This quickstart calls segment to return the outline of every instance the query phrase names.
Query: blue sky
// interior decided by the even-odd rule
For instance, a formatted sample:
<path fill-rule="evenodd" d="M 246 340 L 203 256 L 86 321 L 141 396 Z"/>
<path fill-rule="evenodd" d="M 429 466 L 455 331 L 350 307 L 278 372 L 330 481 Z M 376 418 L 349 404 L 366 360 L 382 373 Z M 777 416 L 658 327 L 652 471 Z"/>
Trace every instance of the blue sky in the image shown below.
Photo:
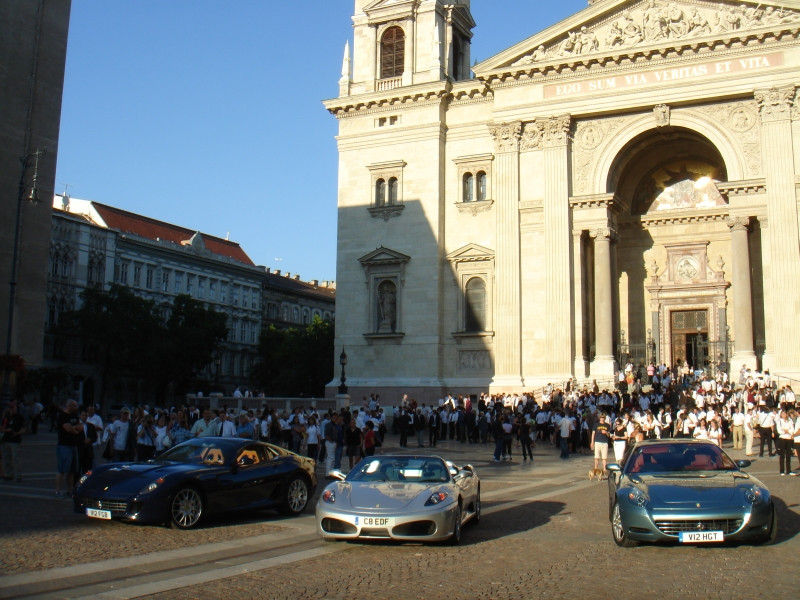
<path fill-rule="evenodd" d="M 238 242 L 255 263 L 300 275 L 304 279 L 335 280 L 337 171 L 336 120 L 325 111 L 320 101 L 337 96 L 344 42 L 352 39 L 353 0 L 308 0 L 304 2 L 269 0 L 73 0 L 61 121 L 56 192 L 103 203 Z M 476 26 L 471 59 L 482 61 L 589 5 L 586 0 L 547 2 L 528 0 L 471 0 Z"/>

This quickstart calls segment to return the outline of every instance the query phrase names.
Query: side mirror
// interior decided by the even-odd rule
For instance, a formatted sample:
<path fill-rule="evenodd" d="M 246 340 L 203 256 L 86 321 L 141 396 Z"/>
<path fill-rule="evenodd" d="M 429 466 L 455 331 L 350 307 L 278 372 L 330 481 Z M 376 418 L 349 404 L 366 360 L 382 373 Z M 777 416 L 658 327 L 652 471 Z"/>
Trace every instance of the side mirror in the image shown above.
<path fill-rule="evenodd" d="M 609 463 L 606 467 L 608 471 L 618 473 L 622 470 L 620 465 L 616 463 Z"/>
<path fill-rule="evenodd" d="M 752 461 L 744 459 L 739 459 L 741 460 L 737 460 L 735 464 L 741 469 L 744 469 L 749 467 L 752 465 Z"/>

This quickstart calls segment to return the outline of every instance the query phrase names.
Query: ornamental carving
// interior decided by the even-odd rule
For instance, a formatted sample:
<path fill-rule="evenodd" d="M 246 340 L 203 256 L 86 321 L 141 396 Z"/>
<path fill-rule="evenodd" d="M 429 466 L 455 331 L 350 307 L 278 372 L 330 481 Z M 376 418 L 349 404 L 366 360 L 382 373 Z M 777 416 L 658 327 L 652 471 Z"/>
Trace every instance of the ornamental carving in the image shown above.
<path fill-rule="evenodd" d="M 495 143 L 495 147 L 496 153 L 505 153 L 518 151 L 522 127 L 522 122 L 516 122 L 497 125 L 489 125 L 491 134 Z"/>
<path fill-rule="evenodd" d="M 665 104 L 659 104 L 654 107 L 653 111 L 657 127 L 662 127 L 669 126 L 670 122 L 670 107 Z"/>
<path fill-rule="evenodd" d="M 531 122 L 525 123 L 519 150 L 524 151 L 538 150 L 542 149 L 544 132 L 544 125 L 542 121 L 539 120 Z"/>
<path fill-rule="evenodd" d="M 800 12 L 777 6 L 748 6 L 743 4 L 738 6 L 707 2 L 697 5 L 685 5 L 681 3 L 650 0 L 641 7 L 624 10 L 610 19 L 595 24 L 587 23 L 549 45 L 540 44 L 536 49 L 514 62 L 511 66 L 522 66 L 548 60 L 580 56 L 616 49 L 624 49 L 670 41 L 685 40 L 711 35 L 769 27 L 774 28 L 780 25 L 800 22 Z"/>
<path fill-rule="evenodd" d="M 543 126 L 543 148 L 549 148 L 567 145 L 569 137 L 569 131 L 571 126 L 572 120 L 568 114 L 563 116 L 551 117 L 541 121 Z"/>
<path fill-rule="evenodd" d="M 599 228 L 597 229 L 590 230 L 589 234 L 592 239 L 606 239 L 610 242 L 613 242 L 617 237 L 617 233 L 615 229 L 609 228 Z"/>
<path fill-rule="evenodd" d="M 592 164 L 599 155 L 601 146 L 605 140 L 609 139 L 611 133 L 619 127 L 625 120 L 618 117 L 587 121 L 580 121 L 576 123 L 572 156 L 573 160 L 573 194 L 580 195 L 593 192 L 589 188 L 589 176 Z"/>
<path fill-rule="evenodd" d="M 758 109 L 755 101 L 716 104 L 693 108 L 702 113 L 709 119 L 720 123 L 730 131 L 732 137 L 739 145 L 744 156 L 747 169 L 747 177 L 759 176 L 762 170 L 761 153 L 761 137 L 760 122 L 758 116 Z"/>
<path fill-rule="evenodd" d="M 750 221 L 750 217 L 730 217 L 726 222 L 727 226 L 733 231 L 747 230 L 749 226 Z"/>
<path fill-rule="evenodd" d="M 792 85 L 788 87 L 780 88 L 774 87 L 768 90 L 755 91 L 755 98 L 761 117 L 762 122 L 771 122 L 788 119 L 792 118 L 792 112 L 795 107 L 795 100 L 796 90 Z"/>

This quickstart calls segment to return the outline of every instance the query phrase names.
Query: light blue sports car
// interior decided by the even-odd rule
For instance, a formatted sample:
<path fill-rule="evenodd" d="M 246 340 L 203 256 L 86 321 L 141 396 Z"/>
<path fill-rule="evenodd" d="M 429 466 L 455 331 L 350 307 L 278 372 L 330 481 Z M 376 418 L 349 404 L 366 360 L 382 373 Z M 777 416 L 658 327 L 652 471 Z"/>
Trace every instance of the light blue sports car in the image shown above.
<path fill-rule="evenodd" d="M 700 440 L 669 439 L 665 440 L 648 440 L 634 444 L 625 454 L 622 464 L 609 464 L 609 510 L 613 539 L 619 546 L 630 547 L 642 542 L 666 542 L 696 544 L 731 542 L 771 543 L 776 539 L 777 517 L 773 501 L 767 488 L 761 481 L 741 470 L 751 465 L 749 460 L 734 461 L 714 443 Z"/>

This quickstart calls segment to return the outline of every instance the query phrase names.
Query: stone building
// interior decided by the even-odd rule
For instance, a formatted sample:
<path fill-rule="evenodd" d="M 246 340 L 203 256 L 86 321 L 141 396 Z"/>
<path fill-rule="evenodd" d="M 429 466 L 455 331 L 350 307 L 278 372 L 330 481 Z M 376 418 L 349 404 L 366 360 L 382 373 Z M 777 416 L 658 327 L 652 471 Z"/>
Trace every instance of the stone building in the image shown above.
<path fill-rule="evenodd" d="M 0 5 L 0 148 L 0 280 L 0 338 L 3 343 L 0 354 L 20 355 L 28 366 L 40 366 L 42 361 L 44 298 L 51 218 L 50 201 L 54 189 L 66 52 L 71 0 L 4 0 Z"/>
<path fill-rule="evenodd" d="M 309 325 L 315 318 L 333 322 L 335 314 L 335 301 L 336 287 L 334 282 L 314 280 L 307 282 L 301 280 L 300 276 L 267 268 L 264 281 L 263 302 L 264 327 L 272 325 L 285 329 L 292 327 L 299 328 Z"/>
<path fill-rule="evenodd" d="M 470 69 L 471 0 L 355 0 L 353 47 L 345 50 L 339 96 L 324 103 L 339 124 L 339 212 L 337 282 L 337 347 L 347 347 L 349 388 L 356 396 L 375 391 L 391 399 L 406 393 L 428 401 L 443 392 L 516 391 L 571 378 L 609 380 L 621 361 L 678 363 L 713 369 L 721 364 L 767 369 L 787 377 L 800 372 L 800 245 L 797 192 L 800 151 L 800 2 L 594 0 L 579 12 L 515 45 Z"/>

